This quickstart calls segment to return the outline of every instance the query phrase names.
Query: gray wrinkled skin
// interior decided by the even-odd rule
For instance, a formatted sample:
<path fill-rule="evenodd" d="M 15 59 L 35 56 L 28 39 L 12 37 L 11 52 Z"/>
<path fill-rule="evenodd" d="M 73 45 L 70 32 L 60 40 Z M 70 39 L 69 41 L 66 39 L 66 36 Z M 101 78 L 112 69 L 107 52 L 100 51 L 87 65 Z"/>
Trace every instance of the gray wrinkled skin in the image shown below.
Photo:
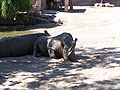
<path fill-rule="evenodd" d="M 34 51 L 33 55 L 36 56 L 48 56 L 52 58 L 58 58 L 56 59 L 64 58 L 65 62 L 67 60 L 73 61 L 77 60 L 75 58 L 75 53 L 74 51 L 76 44 L 77 39 L 73 40 L 73 38 L 71 34 L 69 33 L 63 33 L 59 35 L 54 37 L 44 36 L 40 38 L 37 39 L 34 46 Z"/>
<path fill-rule="evenodd" d="M 49 42 L 48 47 L 48 52 L 50 56 L 51 57 L 60 59 L 58 58 L 64 58 L 65 61 L 69 60 L 70 61 L 76 61 L 75 55 L 75 51 L 74 51 L 76 44 L 77 39 L 73 40 L 73 38 L 71 34 L 69 33 L 63 33 L 55 37 L 53 37 L 53 39 Z"/>
<path fill-rule="evenodd" d="M 34 45 L 34 49 L 33 56 L 37 57 L 40 56 L 38 57 L 43 56 L 47 56 L 48 57 L 49 56 L 47 46 L 47 41 L 49 37 L 50 36 L 43 36 L 39 38 L 38 37 Z"/>
<path fill-rule="evenodd" d="M 32 34 L 17 36 L 13 37 L 1 38 L 0 41 L 0 58 L 5 57 L 10 57 L 21 56 L 28 55 L 33 53 L 33 47 L 35 42 L 37 38 L 43 36 L 47 36 L 47 34 L 43 33 L 38 33 L 36 34 Z"/>

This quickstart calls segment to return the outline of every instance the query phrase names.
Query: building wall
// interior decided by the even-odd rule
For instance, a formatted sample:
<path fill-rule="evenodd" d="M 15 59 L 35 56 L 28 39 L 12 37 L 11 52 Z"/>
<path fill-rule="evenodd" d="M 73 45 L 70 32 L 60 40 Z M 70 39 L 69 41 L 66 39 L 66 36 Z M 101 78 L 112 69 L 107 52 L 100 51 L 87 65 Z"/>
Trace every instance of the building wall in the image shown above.
<path fill-rule="evenodd" d="M 46 0 L 32 0 L 33 9 L 34 9 L 38 11 L 46 9 Z M 37 5 L 36 9 L 35 6 L 35 5 Z"/>
<path fill-rule="evenodd" d="M 73 0 L 72 3 L 73 1 L 73 5 L 80 6 L 89 6 L 94 5 L 95 2 L 96 4 L 97 0 Z"/>
<path fill-rule="evenodd" d="M 116 6 L 120 6 L 120 0 L 104 0 L 105 4 L 107 2 L 108 4 L 108 2 L 115 5 Z"/>
<path fill-rule="evenodd" d="M 46 8 L 46 0 L 42 0 L 41 7 L 42 7 L 41 10 L 47 9 Z"/>
<path fill-rule="evenodd" d="M 96 3 L 100 3 L 101 0 L 72 0 L 73 5 L 76 6 L 91 6 L 95 4 Z M 36 2 L 37 1 L 41 1 L 41 7 L 40 5 L 39 10 L 43 10 L 46 9 L 46 0 L 32 0 L 33 6 Z M 110 3 L 115 5 L 116 6 L 120 6 L 120 0 L 103 0 L 105 4 L 106 3 Z"/>
<path fill-rule="evenodd" d="M 86 6 L 90 6 L 95 4 L 96 3 L 100 3 L 101 0 L 73 0 L 72 3 L 73 1 L 73 5 L 84 6 L 85 5 Z M 115 5 L 116 6 L 120 6 L 120 0 L 102 0 L 106 3 L 110 3 Z"/>

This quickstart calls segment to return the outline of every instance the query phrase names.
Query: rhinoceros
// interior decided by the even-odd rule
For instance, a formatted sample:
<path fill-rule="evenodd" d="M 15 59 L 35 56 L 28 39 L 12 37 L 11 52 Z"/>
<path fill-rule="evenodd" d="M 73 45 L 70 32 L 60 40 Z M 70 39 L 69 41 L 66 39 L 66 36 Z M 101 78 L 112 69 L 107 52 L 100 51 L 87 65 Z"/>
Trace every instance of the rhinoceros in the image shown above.
<path fill-rule="evenodd" d="M 43 32 L 45 33 L 40 33 L 32 34 L 22 35 L 18 36 L 10 37 L 1 38 L 0 41 L 0 58 L 5 57 L 12 57 L 21 56 L 28 55 L 33 53 L 33 48 L 34 44 L 38 37 L 41 38 L 39 37 L 45 36 L 49 36 L 49 33 L 46 31 Z"/>
<path fill-rule="evenodd" d="M 74 41 L 73 38 L 71 34 L 69 33 L 65 33 L 67 32 L 63 33 L 57 36 L 53 37 L 47 36 L 43 36 L 37 39 L 34 46 L 34 51 L 33 56 L 47 56 L 53 58 L 58 58 L 56 59 L 64 58 L 65 62 L 67 60 L 73 61 L 76 61 L 75 56 L 75 51 L 74 51 L 76 44 L 77 39 L 76 37 Z"/>

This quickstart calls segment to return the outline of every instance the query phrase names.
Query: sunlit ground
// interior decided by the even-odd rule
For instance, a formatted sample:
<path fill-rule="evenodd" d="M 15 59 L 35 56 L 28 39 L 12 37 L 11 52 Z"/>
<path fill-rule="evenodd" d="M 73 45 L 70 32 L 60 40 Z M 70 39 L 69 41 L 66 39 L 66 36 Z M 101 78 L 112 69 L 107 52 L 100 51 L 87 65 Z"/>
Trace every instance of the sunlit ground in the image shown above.
<path fill-rule="evenodd" d="M 119 7 L 109 8 L 101 7 L 96 8 L 92 7 L 80 7 L 80 12 L 61 12 L 57 14 L 57 18 L 55 19 L 59 19 L 59 18 L 63 21 L 63 25 L 53 28 L 32 29 L 31 31 L 40 32 L 46 30 L 53 36 L 59 34 L 63 32 L 70 32 L 73 36 L 78 38 L 77 44 L 75 49 L 76 57 L 79 62 L 64 62 L 63 59 L 52 59 L 45 57 L 40 57 L 36 58 L 32 56 L 16 57 L 12 58 L 4 58 L 0 59 L 0 89 L 23 89 L 30 90 L 28 89 L 39 90 L 43 89 L 62 90 L 82 90 L 111 90 L 115 89 L 119 90 L 120 88 L 120 37 L 119 39 L 120 33 L 120 26 L 119 28 L 120 19 L 119 14 L 120 16 L 120 9 Z M 83 9 L 85 10 L 83 13 Z"/>

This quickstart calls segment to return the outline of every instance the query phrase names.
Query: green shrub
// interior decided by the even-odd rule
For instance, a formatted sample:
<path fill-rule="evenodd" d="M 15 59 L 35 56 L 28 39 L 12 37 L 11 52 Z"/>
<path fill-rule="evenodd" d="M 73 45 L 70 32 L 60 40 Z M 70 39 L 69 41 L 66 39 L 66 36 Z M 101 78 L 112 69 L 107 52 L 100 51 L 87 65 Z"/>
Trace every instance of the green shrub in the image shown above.
<path fill-rule="evenodd" d="M 0 20 L 1 18 L 1 5 L 2 1 L 0 0 Z"/>
<path fill-rule="evenodd" d="M 16 15 L 20 12 L 28 12 L 32 7 L 31 0 L 1 0 L 0 4 L 1 2 L 0 7 L 0 11 L 1 11 L 0 15 L 3 19 L 7 20 L 10 19 L 14 19 L 12 18 L 16 17 Z"/>

